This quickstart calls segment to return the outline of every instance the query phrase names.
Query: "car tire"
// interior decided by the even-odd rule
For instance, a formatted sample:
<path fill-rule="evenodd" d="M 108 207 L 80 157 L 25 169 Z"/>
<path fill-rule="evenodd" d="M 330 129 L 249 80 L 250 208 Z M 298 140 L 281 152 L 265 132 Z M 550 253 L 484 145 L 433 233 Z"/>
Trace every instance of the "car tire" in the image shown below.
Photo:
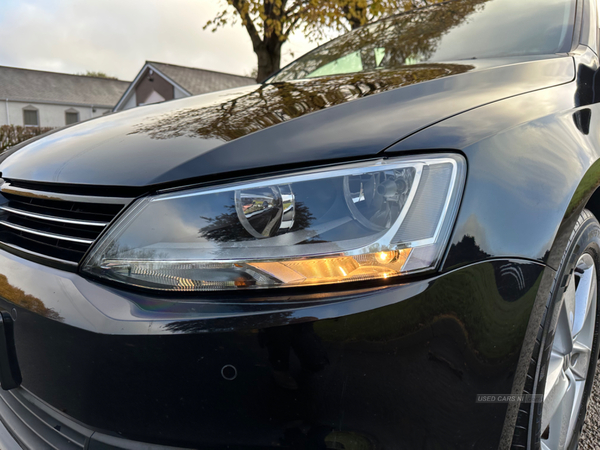
<path fill-rule="evenodd" d="M 577 448 L 594 380 L 599 352 L 598 278 L 600 266 L 600 224 L 590 211 L 583 209 L 574 227 L 556 275 L 538 332 L 523 394 L 533 394 L 533 401 L 521 403 L 512 444 L 513 449 L 546 449 L 559 450 Z M 581 307 L 587 286 L 588 298 L 586 308 Z M 568 344 L 569 336 L 573 340 L 570 354 Z M 576 341 L 585 338 L 589 346 Z M 584 347 L 590 349 L 586 359 Z M 566 418 L 570 409 L 571 413 L 567 422 Z M 583 326 L 581 318 L 583 309 Z"/>

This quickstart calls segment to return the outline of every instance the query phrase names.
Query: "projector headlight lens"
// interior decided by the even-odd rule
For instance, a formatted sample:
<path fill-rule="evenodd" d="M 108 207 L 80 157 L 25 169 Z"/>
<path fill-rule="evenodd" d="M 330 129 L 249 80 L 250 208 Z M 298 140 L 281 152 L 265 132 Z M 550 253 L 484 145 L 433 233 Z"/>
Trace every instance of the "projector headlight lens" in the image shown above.
<path fill-rule="evenodd" d="M 94 247 L 83 265 L 83 272 L 133 286 L 168 291 L 210 291 L 305 286 L 387 278 L 435 269 L 441 257 L 457 212 L 465 178 L 465 161 L 460 155 L 447 155 L 380 160 L 309 171 L 289 176 L 266 178 L 249 182 L 163 193 L 138 200 Z"/>

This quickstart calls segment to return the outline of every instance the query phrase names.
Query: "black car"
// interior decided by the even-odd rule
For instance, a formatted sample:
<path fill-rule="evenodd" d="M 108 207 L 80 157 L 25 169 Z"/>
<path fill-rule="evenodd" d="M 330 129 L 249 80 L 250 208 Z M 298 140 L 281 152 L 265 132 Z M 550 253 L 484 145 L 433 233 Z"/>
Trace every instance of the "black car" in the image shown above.
<path fill-rule="evenodd" d="M 579 440 L 598 358 L 597 268 L 600 262 L 600 89 L 596 1 L 587 0 L 453 0 L 414 9 L 352 31 L 296 60 L 264 83 L 135 109 L 80 123 L 10 149 L 0 157 L 0 420 L 0 447 L 34 449 L 266 449 L 573 449 Z"/>

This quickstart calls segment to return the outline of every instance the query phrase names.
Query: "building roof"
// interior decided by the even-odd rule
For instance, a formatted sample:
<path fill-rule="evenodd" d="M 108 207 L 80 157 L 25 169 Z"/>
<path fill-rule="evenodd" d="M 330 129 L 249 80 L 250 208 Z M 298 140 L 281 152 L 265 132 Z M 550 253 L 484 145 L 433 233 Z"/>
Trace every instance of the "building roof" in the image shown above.
<path fill-rule="evenodd" d="M 41 71 L 0 66 L 0 100 L 6 99 L 15 101 L 30 102 L 42 102 L 77 105 L 89 105 L 112 108 L 117 102 L 128 87 L 130 83 L 125 81 L 96 77 Z"/>
<path fill-rule="evenodd" d="M 130 99 L 140 80 L 148 68 L 152 69 L 170 83 L 189 95 L 195 95 L 227 89 L 248 85 L 257 83 L 253 78 L 208 70 L 174 65 L 150 61 L 146 61 L 143 67 L 127 89 L 116 103 L 113 111 L 119 111 L 127 102 Z"/>
<path fill-rule="evenodd" d="M 207 70 L 149 61 L 146 62 L 148 64 L 187 91 L 192 95 L 196 95 L 211 92 L 253 84 L 257 83 L 253 78 L 225 73 Z"/>

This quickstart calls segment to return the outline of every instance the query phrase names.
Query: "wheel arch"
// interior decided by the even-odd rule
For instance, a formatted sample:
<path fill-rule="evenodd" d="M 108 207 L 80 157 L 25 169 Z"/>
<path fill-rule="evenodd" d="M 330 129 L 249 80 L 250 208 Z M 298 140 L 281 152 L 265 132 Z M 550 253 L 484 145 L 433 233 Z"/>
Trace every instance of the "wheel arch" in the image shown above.
<path fill-rule="evenodd" d="M 594 187 L 594 190 L 588 198 L 584 208 L 589 210 L 593 213 L 596 218 L 600 220 L 600 180 L 598 180 L 599 184 Z M 596 163 L 597 165 L 600 161 Z"/>

